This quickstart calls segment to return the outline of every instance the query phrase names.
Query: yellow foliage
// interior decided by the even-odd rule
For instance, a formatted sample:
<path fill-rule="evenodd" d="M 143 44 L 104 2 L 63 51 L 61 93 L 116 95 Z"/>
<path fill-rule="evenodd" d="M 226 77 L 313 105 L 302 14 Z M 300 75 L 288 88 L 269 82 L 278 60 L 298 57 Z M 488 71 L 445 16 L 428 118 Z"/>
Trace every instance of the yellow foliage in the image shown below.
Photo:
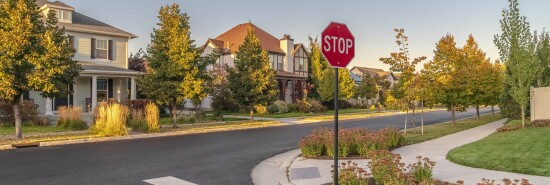
<path fill-rule="evenodd" d="M 91 131 L 101 136 L 119 136 L 128 134 L 126 126 L 126 122 L 129 114 L 129 109 L 125 106 L 120 104 L 114 103 L 113 104 L 101 103 L 96 110 L 95 115 L 95 123 Z"/>
<path fill-rule="evenodd" d="M 149 132 L 158 132 L 160 131 L 160 127 L 158 122 L 159 120 L 159 110 L 157 106 L 153 103 L 148 103 L 145 108 L 147 125 L 148 125 Z"/>

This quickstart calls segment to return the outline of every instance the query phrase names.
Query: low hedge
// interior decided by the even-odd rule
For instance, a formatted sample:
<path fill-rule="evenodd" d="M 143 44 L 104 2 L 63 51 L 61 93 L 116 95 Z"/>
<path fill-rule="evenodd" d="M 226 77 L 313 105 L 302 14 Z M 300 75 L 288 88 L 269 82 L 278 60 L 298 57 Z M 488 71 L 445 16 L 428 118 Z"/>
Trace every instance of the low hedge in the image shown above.
<path fill-rule="evenodd" d="M 348 129 L 350 130 L 343 129 L 339 130 L 338 157 L 361 156 L 361 157 L 370 158 L 369 154 L 373 151 L 378 150 L 389 150 L 403 145 L 404 141 L 404 136 L 400 131 L 394 128 L 388 128 L 375 131 L 370 131 L 366 129 Z M 329 157 L 334 157 L 334 153 L 333 149 L 334 145 L 334 137 L 333 130 L 326 128 L 320 128 L 312 131 L 310 135 L 303 137 L 298 144 L 302 152 L 302 156 L 308 158 L 316 158 L 324 156 Z"/>

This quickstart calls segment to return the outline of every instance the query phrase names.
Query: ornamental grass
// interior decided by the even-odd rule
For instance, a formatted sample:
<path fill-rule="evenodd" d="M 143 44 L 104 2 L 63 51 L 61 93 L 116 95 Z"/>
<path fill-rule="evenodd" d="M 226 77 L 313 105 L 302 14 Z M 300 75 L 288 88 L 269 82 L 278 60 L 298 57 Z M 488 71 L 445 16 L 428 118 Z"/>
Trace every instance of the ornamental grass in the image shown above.
<path fill-rule="evenodd" d="M 159 120 L 159 110 L 157 106 L 153 103 L 150 103 L 146 105 L 145 110 L 145 116 L 148 128 L 148 131 L 151 133 L 160 131 Z"/>
<path fill-rule="evenodd" d="M 86 129 L 87 125 L 86 124 L 83 120 L 83 114 L 82 107 L 78 106 L 77 107 L 69 106 L 62 106 L 58 108 L 58 120 L 57 125 L 58 127 L 74 129 L 75 130 L 81 130 Z"/>
<path fill-rule="evenodd" d="M 129 111 L 128 107 L 117 103 L 108 104 L 106 103 L 101 103 L 97 108 L 95 112 L 95 122 L 92 128 L 92 132 L 101 136 L 116 136 L 127 135 L 128 133 L 126 126 L 127 118 L 128 120 Z"/>

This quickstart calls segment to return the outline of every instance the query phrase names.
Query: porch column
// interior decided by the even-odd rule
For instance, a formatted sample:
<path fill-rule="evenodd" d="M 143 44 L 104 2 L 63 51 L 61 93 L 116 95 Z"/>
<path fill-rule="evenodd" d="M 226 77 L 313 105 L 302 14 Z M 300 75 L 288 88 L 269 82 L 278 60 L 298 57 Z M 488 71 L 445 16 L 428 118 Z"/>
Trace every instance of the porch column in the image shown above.
<path fill-rule="evenodd" d="M 135 79 L 133 76 L 131 79 L 131 95 L 130 99 L 133 100 L 137 99 L 136 98 L 136 84 Z"/>
<path fill-rule="evenodd" d="M 75 78 L 72 88 L 73 94 L 73 98 L 72 96 L 73 100 L 72 99 L 73 103 L 71 106 L 76 107 L 81 105 L 78 104 L 78 94 L 77 79 Z M 83 108 L 84 111 L 85 109 L 85 107 L 80 106 Z"/>
<path fill-rule="evenodd" d="M 55 115 L 53 114 L 52 103 L 52 99 L 50 98 L 46 98 L 46 104 L 45 106 L 46 110 L 45 115 L 48 116 Z"/>
<path fill-rule="evenodd" d="M 91 112 L 95 111 L 95 109 L 97 105 L 97 77 L 99 76 L 92 76 L 92 99 Z"/>

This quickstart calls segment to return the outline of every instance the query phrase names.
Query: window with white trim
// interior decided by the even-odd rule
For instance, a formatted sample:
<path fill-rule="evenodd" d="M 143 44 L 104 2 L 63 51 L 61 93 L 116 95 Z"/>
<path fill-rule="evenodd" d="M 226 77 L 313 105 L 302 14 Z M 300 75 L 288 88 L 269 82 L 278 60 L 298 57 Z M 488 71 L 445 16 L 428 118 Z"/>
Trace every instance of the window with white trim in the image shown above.
<path fill-rule="evenodd" d="M 67 10 L 64 10 L 52 9 L 56 15 L 57 18 L 59 22 L 71 22 L 72 14 L 72 12 Z"/>
<path fill-rule="evenodd" d="M 107 59 L 108 57 L 108 41 L 106 40 L 97 39 L 96 42 L 96 58 L 103 59 Z"/>
<path fill-rule="evenodd" d="M 97 101 L 100 102 L 107 101 L 108 97 L 108 80 L 106 79 L 97 79 Z"/>

